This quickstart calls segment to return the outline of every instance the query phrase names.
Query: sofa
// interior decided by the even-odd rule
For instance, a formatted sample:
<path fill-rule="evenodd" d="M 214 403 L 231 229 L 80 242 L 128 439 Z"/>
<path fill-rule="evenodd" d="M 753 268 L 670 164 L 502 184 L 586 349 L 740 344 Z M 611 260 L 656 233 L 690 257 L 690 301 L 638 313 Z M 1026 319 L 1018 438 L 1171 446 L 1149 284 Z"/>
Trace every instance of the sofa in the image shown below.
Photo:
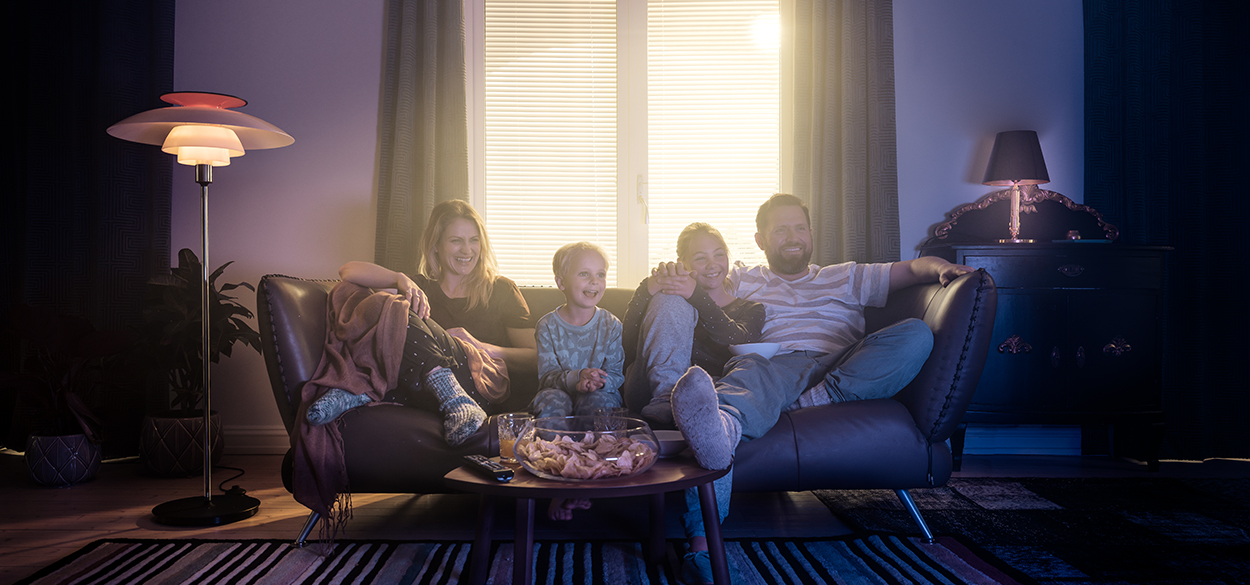
<path fill-rule="evenodd" d="M 740 444 L 736 452 L 734 490 L 742 492 L 829 489 L 894 489 L 926 538 L 933 538 L 906 490 L 944 485 L 952 473 L 952 454 L 946 440 L 954 433 L 978 383 L 990 341 L 997 300 L 994 278 L 983 270 L 964 275 L 945 287 L 935 284 L 919 285 L 892 293 L 885 308 L 868 309 L 866 317 L 870 332 L 911 316 L 925 321 L 935 333 L 934 349 L 914 381 L 892 398 L 827 405 L 785 412 L 766 436 Z M 447 493 L 442 476 L 463 463 L 463 454 L 499 454 L 495 425 L 488 423 L 460 447 L 451 448 L 444 440 L 441 415 L 413 408 L 364 408 L 349 411 L 339 418 L 350 490 L 354 493 Z M 312 376 L 321 357 L 326 332 L 327 294 L 337 281 L 266 275 L 257 286 L 257 309 L 264 358 L 277 405 L 288 434 L 296 433 L 295 420 L 301 388 Z M 561 292 L 555 288 L 521 287 L 533 315 L 543 315 L 563 303 Z M 611 288 L 600 305 L 622 318 L 633 289 Z M 518 383 L 509 404 L 523 406 L 533 391 Z M 288 491 L 292 490 L 292 454 L 288 450 L 281 473 Z M 312 512 L 296 542 L 301 545 L 320 517 Z"/>

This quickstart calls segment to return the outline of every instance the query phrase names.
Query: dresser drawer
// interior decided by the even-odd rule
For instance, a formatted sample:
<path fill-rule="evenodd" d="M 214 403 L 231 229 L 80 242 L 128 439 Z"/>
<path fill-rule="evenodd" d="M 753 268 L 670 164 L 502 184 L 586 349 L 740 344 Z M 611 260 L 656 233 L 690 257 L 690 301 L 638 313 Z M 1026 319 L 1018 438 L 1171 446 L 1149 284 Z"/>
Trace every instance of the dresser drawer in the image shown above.
<path fill-rule="evenodd" d="M 1052 288 L 1159 289 L 1162 265 L 1159 257 L 1133 255 L 1076 253 L 1068 254 L 1050 252 L 1044 255 L 985 253 L 970 253 L 963 255 L 962 263 L 977 268 L 985 268 L 994 278 L 998 288 Z"/>

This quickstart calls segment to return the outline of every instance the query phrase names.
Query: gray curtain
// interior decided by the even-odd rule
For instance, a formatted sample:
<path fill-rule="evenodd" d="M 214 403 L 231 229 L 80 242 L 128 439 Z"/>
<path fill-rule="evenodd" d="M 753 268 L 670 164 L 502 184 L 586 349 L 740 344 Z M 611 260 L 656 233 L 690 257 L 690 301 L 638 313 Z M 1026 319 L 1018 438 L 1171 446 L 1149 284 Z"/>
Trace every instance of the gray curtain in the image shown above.
<path fill-rule="evenodd" d="M 379 150 L 378 207 L 375 262 L 394 270 L 415 271 L 417 263 L 417 245 L 426 219 L 435 203 L 450 199 L 468 199 L 468 184 L 463 3 L 444 0 L 388 0 L 379 120 Z"/>
<path fill-rule="evenodd" d="M 900 260 L 900 247 L 894 89 L 892 0 L 796 0 L 794 33 L 795 49 L 795 169 L 793 193 L 810 202 L 814 232 L 814 261 L 821 265 L 852 260 L 859 262 L 883 262 Z"/>

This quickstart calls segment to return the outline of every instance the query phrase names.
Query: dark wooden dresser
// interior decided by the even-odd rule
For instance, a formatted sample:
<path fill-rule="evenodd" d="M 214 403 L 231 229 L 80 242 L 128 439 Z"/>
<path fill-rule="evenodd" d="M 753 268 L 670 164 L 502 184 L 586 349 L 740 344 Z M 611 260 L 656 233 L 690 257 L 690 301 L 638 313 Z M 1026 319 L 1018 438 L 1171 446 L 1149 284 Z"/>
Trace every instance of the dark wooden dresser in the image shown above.
<path fill-rule="evenodd" d="M 987 270 L 996 280 L 999 296 L 993 340 L 978 389 L 963 419 L 964 424 L 1083 424 L 1083 432 L 1106 428 L 1109 453 L 1147 461 L 1152 469 L 1158 466 L 1158 450 L 1164 429 L 1161 396 L 1161 293 L 1165 248 L 1076 241 L 1069 243 L 1023 244 L 960 244 L 925 247 L 922 253 Z M 957 466 L 963 451 L 963 426 L 952 440 Z"/>
<path fill-rule="evenodd" d="M 1157 470 L 1158 452 L 1163 437 L 1162 362 L 1163 274 L 1168 247 L 1115 244 L 1118 231 L 1094 211 L 1055 193 L 1041 190 L 1033 213 L 1022 216 L 1022 226 L 1033 228 L 1036 243 L 1000 244 L 986 236 L 1006 230 L 1006 211 L 988 199 L 957 209 L 920 253 L 987 270 L 998 286 L 998 304 L 993 339 L 978 389 L 952 442 L 957 470 L 961 460 L 966 424 L 994 424 L 1081 425 L 1083 451 L 1138 458 Z M 1062 241 L 1068 229 L 1079 228 L 1088 238 L 1104 236 L 1109 239 Z"/>

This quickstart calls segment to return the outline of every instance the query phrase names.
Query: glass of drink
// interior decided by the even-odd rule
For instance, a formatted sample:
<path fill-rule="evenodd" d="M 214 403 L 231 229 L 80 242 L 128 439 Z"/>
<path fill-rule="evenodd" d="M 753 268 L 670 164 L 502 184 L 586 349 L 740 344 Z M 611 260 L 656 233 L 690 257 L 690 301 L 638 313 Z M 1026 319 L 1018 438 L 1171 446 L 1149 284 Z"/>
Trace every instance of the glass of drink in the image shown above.
<path fill-rule="evenodd" d="M 516 440 L 522 433 L 525 427 L 532 419 L 532 414 L 518 412 L 516 413 L 505 413 L 497 416 L 500 460 L 506 463 L 516 463 L 514 449 Z"/>
<path fill-rule="evenodd" d="M 626 428 L 627 424 L 624 418 L 630 417 L 629 409 L 624 407 L 600 407 L 593 411 L 595 431 L 611 431 L 620 430 Z"/>

